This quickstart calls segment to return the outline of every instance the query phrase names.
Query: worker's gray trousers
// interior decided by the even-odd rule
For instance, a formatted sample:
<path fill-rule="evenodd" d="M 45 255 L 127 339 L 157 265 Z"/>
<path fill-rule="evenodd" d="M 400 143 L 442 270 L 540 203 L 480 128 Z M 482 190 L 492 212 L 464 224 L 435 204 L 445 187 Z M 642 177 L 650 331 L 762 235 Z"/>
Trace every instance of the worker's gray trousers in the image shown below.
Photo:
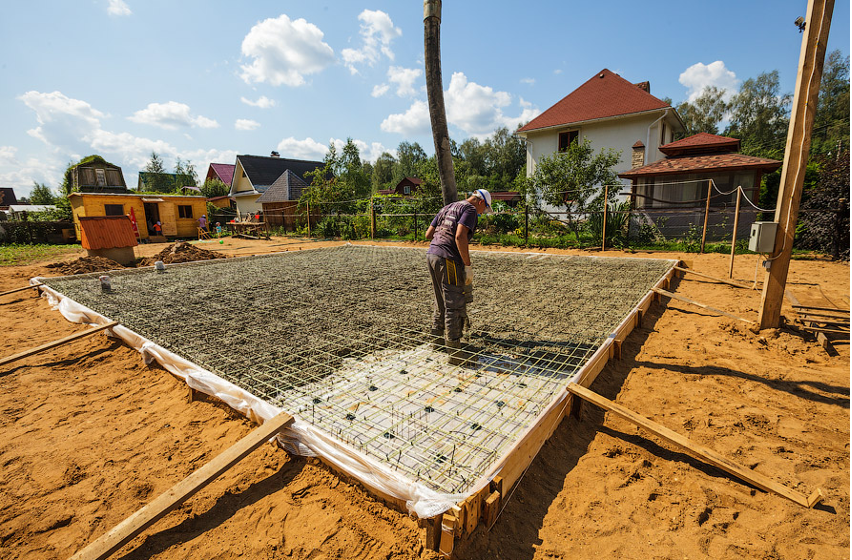
<path fill-rule="evenodd" d="M 434 294 L 433 307 L 432 334 L 443 332 L 448 340 L 457 340 L 461 339 L 466 313 L 466 308 L 464 292 L 465 276 L 465 267 L 456 263 L 451 259 L 447 259 L 433 254 L 427 254 L 427 261 L 430 272 Z"/>

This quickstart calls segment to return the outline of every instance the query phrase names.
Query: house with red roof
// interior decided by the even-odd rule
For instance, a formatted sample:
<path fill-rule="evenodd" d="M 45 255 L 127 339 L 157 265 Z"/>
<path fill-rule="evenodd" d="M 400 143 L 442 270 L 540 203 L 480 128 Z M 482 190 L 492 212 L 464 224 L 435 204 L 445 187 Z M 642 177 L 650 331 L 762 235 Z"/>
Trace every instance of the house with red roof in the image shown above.
<path fill-rule="evenodd" d="M 423 181 L 422 179 L 415 177 L 403 177 L 394 188 L 389 189 L 379 190 L 377 194 L 384 195 L 412 196 L 418 190 Z"/>
<path fill-rule="evenodd" d="M 674 108 L 650 94 L 650 82 L 632 83 L 607 69 L 604 69 L 517 131 L 527 142 L 527 176 L 533 176 L 539 159 L 567 149 L 571 142 L 589 140 L 596 153 L 605 147 L 621 153 L 615 172 L 626 171 L 633 166 L 634 158 L 640 157 L 642 166 L 663 158 L 659 147 L 672 141 L 677 134 L 684 132 L 684 124 Z"/>
<path fill-rule="evenodd" d="M 718 239 L 730 236 L 738 187 L 742 188 L 740 217 L 737 238 L 747 235 L 756 216 L 762 175 L 775 171 L 782 165 L 781 161 L 739 154 L 740 139 L 704 133 L 699 133 L 659 147 L 665 158 L 645 165 L 639 165 L 637 159 L 632 169 L 619 173 L 619 178 L 631 180 L 630 196 L 635 209 L 640 210 L 645 223 L 654 223 L 663 235 L 681 237 L 690 225 L 702 222 L 709 191 L 711 212 L 708 217 L 708 238 Z"/>
<path fill-rule="evenodd" d="M 214 163 L 210 163 L 208 169 L 205 181 L 216 179 L 227 185 L 231 186 L 235 168 L 235 164 Z"/>

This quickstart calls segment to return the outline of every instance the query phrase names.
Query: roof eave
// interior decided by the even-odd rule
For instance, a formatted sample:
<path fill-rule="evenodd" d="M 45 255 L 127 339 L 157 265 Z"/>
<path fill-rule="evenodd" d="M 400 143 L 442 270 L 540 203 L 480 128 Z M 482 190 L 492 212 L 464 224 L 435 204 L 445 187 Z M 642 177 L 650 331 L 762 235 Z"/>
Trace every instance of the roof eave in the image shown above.
<path fill-rule="evenodd" d="M 668 111 L 670 108 L 675 115 L 677 114 L 671 106 L 662 108 L 623 114 L 580 121 L 570 122 L 522 131 L 515 132 L 518 136 L 525 137 L 528 133 L 535 132 L 537 133 L 567 127 L 578 127 L 585 124 L 592 124 L 609 120 L 619 120 L 649 114 Z M 683 124 L 679 116 L 678 121 Z"/>

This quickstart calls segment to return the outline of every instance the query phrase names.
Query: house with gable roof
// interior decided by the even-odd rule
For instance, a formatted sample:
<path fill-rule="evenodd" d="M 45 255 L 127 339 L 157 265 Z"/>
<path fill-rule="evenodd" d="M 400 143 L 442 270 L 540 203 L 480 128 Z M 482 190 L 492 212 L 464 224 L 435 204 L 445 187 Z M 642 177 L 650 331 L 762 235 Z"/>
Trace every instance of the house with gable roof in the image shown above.
<path fill-rule="evenodd" d="M 324 166 L 324 162 L 281 158 L 275 153 L 271 156 L 237 155 L 233 178 L 229 194 L 236 202 L 236 208 L 239 215 L 254 214 L 263 211 L 262 203 L 257 200 L 278 181 L 288 171 L 305 184 L 309 184 L 309 178 L 304 175 Z M 290 185 L 290 178 L 281 179 Z"/>
<path fill-rule="evenodd" d="M 304 190 L 310 185 L 288 169 L 256 200 L 261 204 L 265 222 L 274 227 L 282 227 L 291 231 L 295 229 L 297 225 L 301 225 L 305 220 L 305 211 L 299 212 L 298 202 Z"/>
<path fill-rule="evenodd" d="M 608 69 L 604 69 L 516 132 L 527 142 L 527 177 L 533 176 L 539 159 L 568 149 L 571 142 L 589 139 L 596 153 L 605 147 L 621 153 L 616 173 L 631 169 L 636 157 L 641 157 L 642 166 L 664 157 L 659 147 L 672 141 L 685 127 L 679 115 L 669 104 L 651 95 L 649 82 L 631 83 Z"/>
<path fill-rule="evenodd" d="M 226 185 L 231 186 L 234 173 L 235 166 L 234 164 L 214 163 L 210 163 L 208 167 L 208 171 L 205 177 L 205 181 L 212 180 L 218 180 Z"/>
<path fill-rule="evenodd" d="M 645 223 L 653 223 L 665 237 L 679 237 L 684 235 L 690 226 L 703 221 L 709 190 L 711 194 L 708 220 L 708 238 L 714 240 L 728 237 L 731 233 L 738 188 L 742 187 L 741 206 L 737 235 L 739 239 L 747 236 L 756 217 L 762 176 L 781 167 L 782 161 L 739 154 L 740 139 L 704 133 L 699 133 L 658 147 L 666 157 L 645 165 L 638 165 L 638 157 L 632 169 L 619 173 L 619 178 L 631 180 L 630 198 Z"/>

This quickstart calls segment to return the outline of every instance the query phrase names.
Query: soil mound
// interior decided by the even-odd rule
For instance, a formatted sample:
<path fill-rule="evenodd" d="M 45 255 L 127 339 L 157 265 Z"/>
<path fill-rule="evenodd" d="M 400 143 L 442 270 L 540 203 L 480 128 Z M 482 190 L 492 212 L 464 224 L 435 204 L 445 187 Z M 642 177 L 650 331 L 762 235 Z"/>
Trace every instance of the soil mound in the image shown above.
<path fill-rule="evenodd" d="M 224 254 L 197 247 L 186 242 L 177 242 L 162 250 L 161 252 L 152 257 L 145 258 L 140 261 L 139 266 L 152 266 L 157 261 L 161 261 L 166 264 L 187 262 L 223 258 L 227 258 Z"/>
<path fill-rule="evenodd" d="M 69 262 L 63 262 L 48 264 L 45 267 L 56 270 L 60 275 L 77 275 L 126 268 L 118 262 L 104 257 L 94 256 L 85 256 Z"/>

